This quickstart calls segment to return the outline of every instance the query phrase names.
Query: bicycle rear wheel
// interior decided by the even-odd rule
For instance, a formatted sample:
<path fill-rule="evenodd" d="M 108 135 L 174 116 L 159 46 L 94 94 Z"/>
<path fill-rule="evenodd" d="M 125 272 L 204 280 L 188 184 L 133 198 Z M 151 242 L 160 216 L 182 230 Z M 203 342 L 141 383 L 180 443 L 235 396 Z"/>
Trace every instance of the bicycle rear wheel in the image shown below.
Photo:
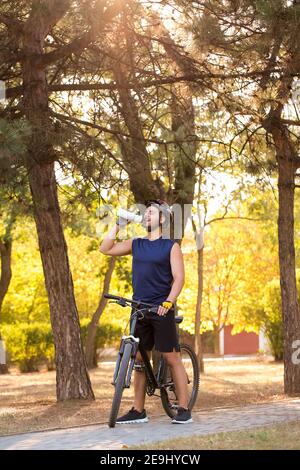
<path fill-rule="evenodd" d="M 128 343 L 125 346 L 123 356 L 120 364 L 119 373 L 116 382 L 114 395 L 111 410 L 109 418 L 109 427 L 115 427 L 116 421 L 118 414 L 119 410 L 126 379 L 128 369 L 131 357 L 132 349 L 132 344 Z"/>
<path fill-rule="evenodd" d="M 180 349 L 181 355 L 187 376 L 188 388 L 188 407 L 191 411 L 196 401 L 199 390 L 200 374 L 196 355 L 193 349 L 189 345 L 181 344 Z M 170 369 L 163 359 L 163 381 L 162 379 L 163 386 L 160 391 L 160 394 L 163 407 L 165 411 L 170 418 L 174 418 L 177 412 L 178 406 L 178 397 L 177 397 L 174 383 Z"/>

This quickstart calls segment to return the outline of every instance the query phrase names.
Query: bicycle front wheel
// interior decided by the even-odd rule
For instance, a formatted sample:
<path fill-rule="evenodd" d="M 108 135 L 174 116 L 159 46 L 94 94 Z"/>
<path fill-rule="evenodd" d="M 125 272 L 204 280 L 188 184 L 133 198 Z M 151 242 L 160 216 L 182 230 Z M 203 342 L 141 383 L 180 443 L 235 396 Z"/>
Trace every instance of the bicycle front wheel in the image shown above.
<path fill-rule="evenodd" d="M 188 344 L 181 344 L 180 347 L 181 358 L 186 371 L 188 390 L 188 407 L 191 411 L 196 401 L 199 390 L 200 374 L 196 355 L 193 349 Z M 170 418 L 174 418 L 177 412 L 178 406 L 178 399 L 171 371 L 164 359 L 163 370 L 163 385 L 160 391 L 160 394 L 163 407 L 165 411 Z"/>
<path fill-rule="evenodd" d="M 115 427 L 116 421 L 118 414 L 119 410 L 126 379 L 128 369 L 131 357 L 132 349 L 133 345 L 129 343 L 125 345 L 123 356 L 120 364 L 119 373 L 116 382 L 114 395 L 111 410 L 109 418 L 109 427 Z"/>

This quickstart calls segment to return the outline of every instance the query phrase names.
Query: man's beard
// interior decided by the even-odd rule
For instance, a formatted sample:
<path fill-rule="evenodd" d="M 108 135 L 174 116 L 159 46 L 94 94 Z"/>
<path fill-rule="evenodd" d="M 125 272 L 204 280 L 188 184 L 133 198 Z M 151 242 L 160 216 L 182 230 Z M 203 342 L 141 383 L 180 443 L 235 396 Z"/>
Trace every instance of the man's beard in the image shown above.
<path fill-rule="evenodd" d="M 147 224 L 146 227 L 147 232 L 150 233 L 152 231 L 156 230 L 157 228 L 161 228 L 161 224 L 160 224 L 154 227 L 150 225 L 152 224 Z"/>

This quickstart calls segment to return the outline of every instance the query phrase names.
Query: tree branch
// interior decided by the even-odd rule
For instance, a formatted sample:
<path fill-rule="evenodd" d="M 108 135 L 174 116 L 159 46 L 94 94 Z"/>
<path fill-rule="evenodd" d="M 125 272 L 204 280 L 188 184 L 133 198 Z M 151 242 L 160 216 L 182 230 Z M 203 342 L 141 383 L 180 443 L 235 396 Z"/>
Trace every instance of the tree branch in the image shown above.
<path fill-rule="evenodd" d="M 117 136 L 117 137 L 122 136 L 129 139 L 131 136 L 130 134 L 116 130 L 110 129 L 106 127 L 87 121 L 83 120 L 70 116 L 58 113 L 54 111 L 50 110 L 50 115 L 62 121 L 75 123 L 95 129 L 110 134 Z M 190 139 L 184 139 L 180 140 L 180 139 L 165 141 L 163 140 L 146 138 L 135 136 L 136 140 L 141 139 L 146 142 L 153 143 L 159 145 L 172 145 L 176 144 L 185 143 L 186 141 L 190 142 Z M 195 142 L 215 143 L 225 145 L 223 142 L 212 139 L 208 139 L 194 138 Z"/>
<path fill-rule="evenodd" d="M 8 29 L 12 30 L 19 35 L 22 35 L 24 31 L 24 23 L 9 16 L 4 14 L 0 14 L 0 23 L 5 24 L 5 25 Z"/>
<path fill-rule="evenodd" d="M 64 16 L 70 6 L 71 2 L 70 0 L 41 0 L 38 5 L 33 0 L 29 17 L 27 21 L 24 25 L 24 33 L 28 35 L 34 34 L 37 25 L 41 25 L 43 29 L 45 36 L 52 29 L 62 16 Z"/>
<path fill-rule="evenodd" d="M 218 217 L 214 218 L 207 222 L 206 223 L 205 225 L 208 225 L 212 223 L 213 222 L 222 220 L 233 219 L 243 219 L 253 221 L 261 221 L 264 219 L 258 219 L 249 217 L 237 216 L 230 216 L 226 217 Z"/>
<path fill-rule="evenodd" d="M 298 120 L 282 119 L 281 120 L 281 121 L 283 124 L 295 126 L 300 126 L 300 121 Z"/>
<path fill-rule="evenodd" d="M 300 157 L 296 156 L 295 155 L 292 159 L 292 160 L 294 164 L 294 165 L 297 169 L 300 168 Z"/>
<path fill-rule="evenodd" d="M 262 75 L 265 71 L 256 71 L 243 74 L 234 73 L 232 74 L 220 74 L 210 73 L 212 74 L 203 73 L 186 75 L 172 76 L 145 81 L 123 84 L 118 86 L 115 82 L 104 84 L 93 84 L 89 83 L 73 84 L 66 84 L 52 85 L 48 88 L 50 92 L 69 91 L 79 91 L 102 90 L 116 90 L 121 88 L 126 89 L 144 89 L 150 87 L 181 82 L 197 82 L 200 80 L 211 79 L 230 80 L 236 78 L 249 78 Z M 8 88 L 6 92 L 7 97 L 16 97 L 23 93 L 23 86 L 17 86 L 19 87 Z"/>
<path fill-rule="evenodd" d="M 39 66 L 44 67 L 64 58 L 71 55 L 73 52 L 79 53 L 83 50 L 100 35 L 103 31 L 106 25 L 116 16 L 121 12 L 124 5 L 124 0 L 116 0 L 113 5 L 107 7 L 100 20 L 96 22 L 95 18 L 97 18 L 99 14 L 98 7 L 102 5 L 102 1 L 98 2 L 94 8 L 95 15 L 94 20 L 95 20 L 90 29 L 81 37 L 74 40 L 70 43 L 56 50 L 38 57 L 36 59 L 35 63 Z"/>

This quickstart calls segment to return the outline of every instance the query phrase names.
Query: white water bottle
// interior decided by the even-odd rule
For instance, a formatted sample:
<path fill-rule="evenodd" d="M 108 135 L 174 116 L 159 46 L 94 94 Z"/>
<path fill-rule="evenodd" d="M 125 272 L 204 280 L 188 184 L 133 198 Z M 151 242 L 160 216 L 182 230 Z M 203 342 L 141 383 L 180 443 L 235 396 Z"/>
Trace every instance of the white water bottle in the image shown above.
<path fill-rule="evenodd" d="M 125 226 L 129 220 L 130 221 L 137 223 L 141 223 L 143 219 L 143 216 L 134 213 L 121 208 L 120 208 L 118 212 L 119 221 L 121 218 L 121 223 L 123 219 L 124 221 Z M 123 225 L 123 223 L 120 224 Z M 126 224 L 125 222 L 126 220 Z"/>

